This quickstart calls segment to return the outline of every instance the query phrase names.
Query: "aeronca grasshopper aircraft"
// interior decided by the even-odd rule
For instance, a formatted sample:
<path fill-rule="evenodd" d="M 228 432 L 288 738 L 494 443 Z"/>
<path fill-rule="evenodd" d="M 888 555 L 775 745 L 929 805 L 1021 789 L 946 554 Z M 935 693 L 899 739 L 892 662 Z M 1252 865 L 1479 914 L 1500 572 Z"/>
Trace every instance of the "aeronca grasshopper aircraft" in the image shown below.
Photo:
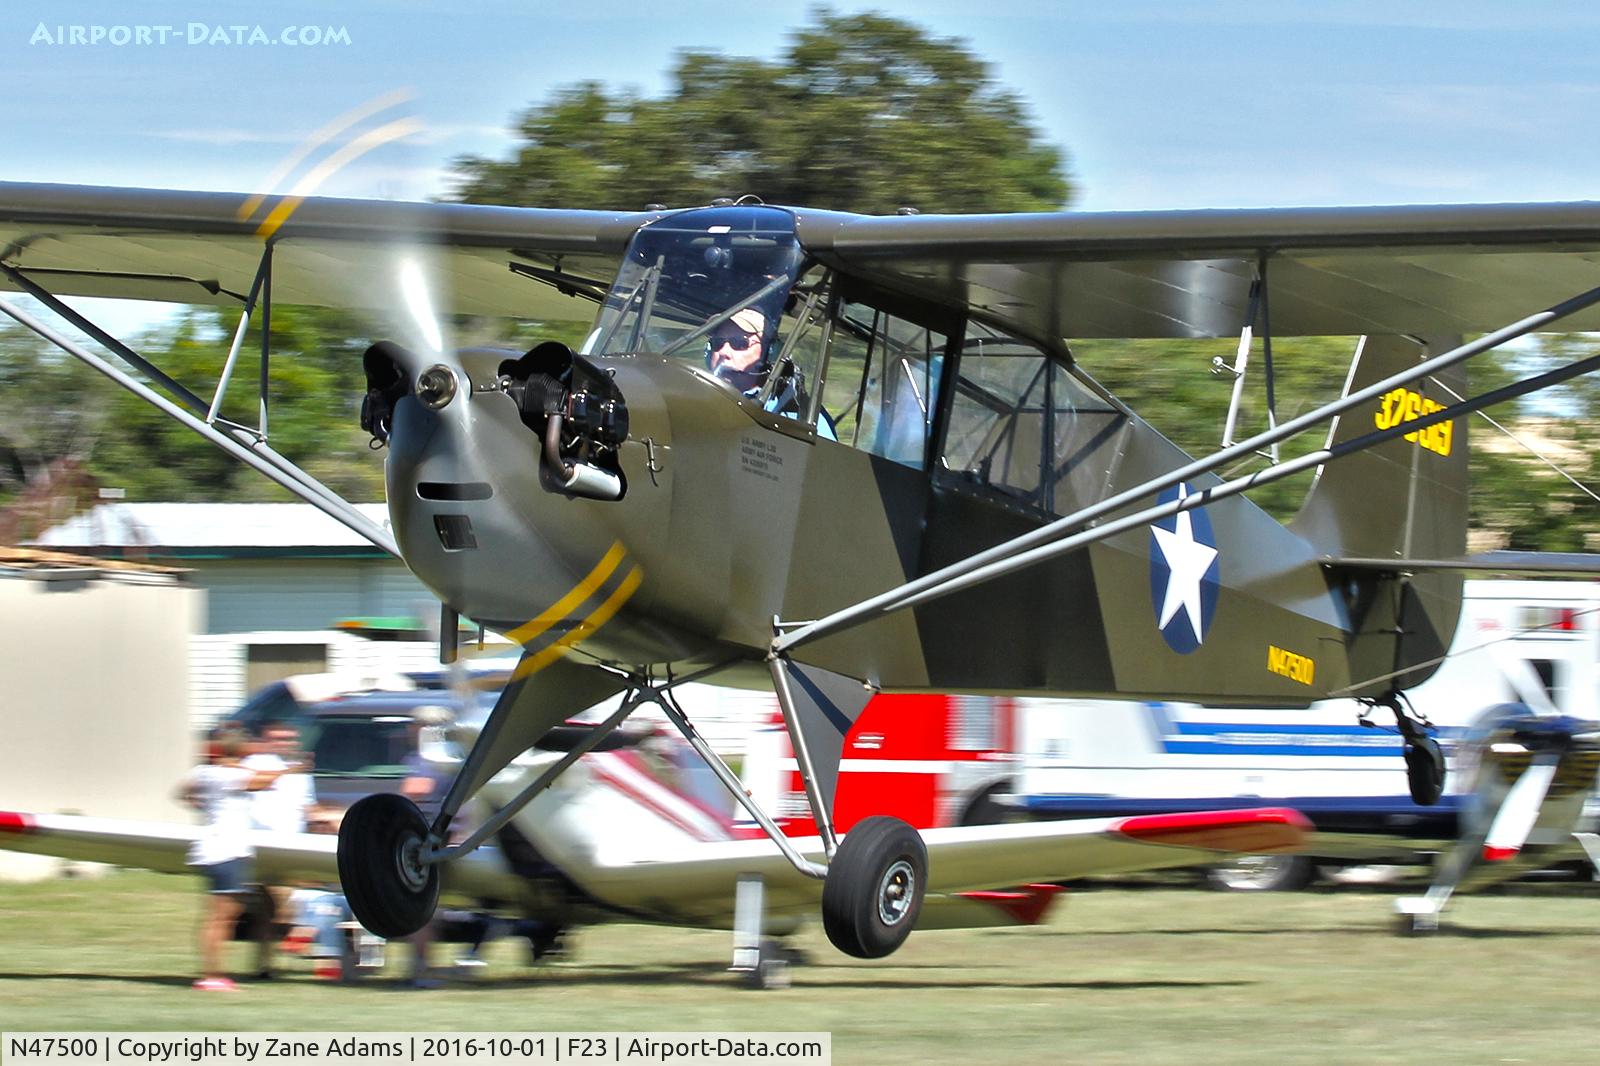
<path fill-rule="evenodd" d="M 1402 699 L 1443 654 L 1459 614 L 1467 502 L 1466 413 L 1596 368 L 1592 358 L 1474 397 L 1462 363 L 1528 331 L 1600 326 L 1600 204 L 981 216 L 863 216 L 743 201 L 632 213 L 305 199 L 272 205 L 225 194 L 0 184 L 0 279 L 72 321 L 164 391 L 165 396 L 7 302 L 4 312 L 147 397 L 222 447 L 399 555 L 447 608 L 494 629 L 525 647 L 525 654 L 431 823 L 404 799 L 375 795 L 349 810 L 338 841 L 338 870 L 357 917 L 380 936 L 409 934 L 434 911 L 442 868 L 466 856 L 642 702 L 657 702 L 737 796 L 744 794 L 672 696 L 686 680 L 773 686 L 820 836 L 792 843 L 751 803 L 784 860 L 782 891 L 818 888 L 828 938 L 857 957 L 888 955 L 916 925 L 922 896 L 1051 879 L 1053 856 L 1024 833 L 944 842 L 889 816 L 865 820 L 840 838 L 829 818 L 843 737 L 876 690 L 1085 694 L 1285 707 L 1337 692 L 1391 707 L 1404 737 L 1413 795 L 1431 803 L 1444 783 L 1439 748 Z M 235 368 L 251 315 L 260 318 L 266 381 L 273 302 L 396 309 L 397 335 L 367 349 L 362 425 L 385 446 L 392 537 L 270 449 L 264 390 L 259 426 L 243 427 L 63 303 L 64 293 L 234 305 L 244 310 L 221 385 Z M 1257 332 L 1271 409 L 1275 335 L 1359 336 L 1341 398 L 1235 443 L 1232 413 L 1220 451 L 1192 460 L 1103 387 L 1072 353 L 1075 338 L 1239 337 L 1235 404 Z M 611 697 L 619 701 L 607 720 L 460 842 L 448 830 L 465 801 L 566 717 Z M 443 313 L 589 322 L 580 350 L 546 341 L 525 352 L 452 346 Z M 1313 466 L 1321 470 L 1299 515 L 1284 526 L 1241 493 Z M 1307 428 L 1325 425 L 1324 447 L 1228 481 L 1216 472 Z M 1231 822 L 1210 817 L 1198 831 L 1227 834 Z"/>

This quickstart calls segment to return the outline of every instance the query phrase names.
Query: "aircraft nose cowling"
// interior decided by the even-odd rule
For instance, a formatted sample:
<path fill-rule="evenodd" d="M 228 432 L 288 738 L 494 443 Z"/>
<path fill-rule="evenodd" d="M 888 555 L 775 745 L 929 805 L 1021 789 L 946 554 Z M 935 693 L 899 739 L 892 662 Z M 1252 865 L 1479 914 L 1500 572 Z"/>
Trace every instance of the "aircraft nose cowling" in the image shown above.
<path fill-rule="evenodd" d="M 671 478 L 640 468 L 627 471 L 637 486 L 620 500 L 587 498 L 556 483 L 540 436 L 528 425 L 522 400 L 505 387 L 506 375 L 495 373 L 510 352 L 463 350 L 458 365 L 465 367 L 457 395 L 433 410 L 414 391 L 398 399 L 393 410 L 386 473 L 392 528 L 405 561 L 429 589 L 465 616 L 517 638 L 536 629 L 539 646 L 581 629 L 584 647 L 629 663 L 664 661 L 677 656 L 635 610 L 647 597 L 631 598 L 646 582 L 648 538 L 640 531 L 666 525 Z M 648 431 L 664 436 L 658 405 L 643 403 Z M 640 464 L 647 450 L 640 445 L 627 461 Z M 617 481 L 625 480 L 618 461 Z"/>
<path fill-rule="evenodd" d="M 567 569 L 562 559 L 529 524 L 521 520 L 512 498 L 511 475 L 530 480 L 540 456 L 524 442 L 503 442 L 495 419 L 478 419 L 475 408 L 486 401 L 456 401 L 434 411 L 409 394 L 395 404 L 386 465 L 386 478 L 392 527 L 406 564 L 440 599 L 478 621 L 516 623 L 540 596 L 547 574 L 553 587 Z M 494 467 L 485 461 L 491 455 L 499 458 Z"/>

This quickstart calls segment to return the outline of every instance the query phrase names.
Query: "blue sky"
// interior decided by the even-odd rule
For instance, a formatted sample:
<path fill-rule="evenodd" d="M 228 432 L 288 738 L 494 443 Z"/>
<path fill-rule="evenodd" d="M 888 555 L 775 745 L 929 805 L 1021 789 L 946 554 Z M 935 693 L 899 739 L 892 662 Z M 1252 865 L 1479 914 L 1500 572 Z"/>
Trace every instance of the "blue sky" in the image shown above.
<path fill-rule="evenodd" d="M 1044 136 L 1066 148 L 1083 209 L 1568 199 L 1600 198 L 1600 9 L 1581 3 L 1255 2 L 952 2 L 872 4 L 940 35 L 964 38 L 1027 103 Z M 342 112 L 391 89 L 410 88 L 422 132 L 363 157 L 325 182 L 324 193 L 409 198 L 441 193 L 447 160 L 461 152 L 502 153 L 512 142 L 507 128 L 518 110 L 581 78 L 659 93 L 678 49 L 693 47 L 737 55 L 775 56 L 811 6 L 790 0 L 730 9 L 722 1 L 684 0 L 652 10 L 618 0 L 480 5 L 414 0 L 348 3 L 124 3 L 11 0 L 0 15 L 0 82 L 5 98 L 0 179 L 254 190 L 307 134 Z M 188 44 L 192 24 L 259 27 L 271 37 L 288 25 L 343 28 L 350 43 L 321 46 Z M 84 46 L 54 40 L 70 26 L 173 26 L 171 43 Z"/>

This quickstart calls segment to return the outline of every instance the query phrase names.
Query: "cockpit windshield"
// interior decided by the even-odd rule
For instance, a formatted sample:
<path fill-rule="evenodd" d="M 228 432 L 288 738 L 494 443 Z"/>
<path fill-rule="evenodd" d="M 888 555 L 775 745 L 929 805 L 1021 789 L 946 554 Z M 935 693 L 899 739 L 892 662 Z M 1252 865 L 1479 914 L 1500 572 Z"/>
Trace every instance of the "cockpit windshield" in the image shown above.
<path fill-rule="evenodd" d="M 755 376 L 765 370 L 770 354 L 778 351 L 779 335 L 803 256 L 796 234 L 794 217 L 788 211 L 762 206 L 729 206 L 686 211 L 645 226 L 634 237 L 585 346 L 585 353 L 599 355 L 646 351 L 701 361 L 711 370 L 718 357 L 732 364 L 746 360 L 762 364 L 738 368 Z"/>

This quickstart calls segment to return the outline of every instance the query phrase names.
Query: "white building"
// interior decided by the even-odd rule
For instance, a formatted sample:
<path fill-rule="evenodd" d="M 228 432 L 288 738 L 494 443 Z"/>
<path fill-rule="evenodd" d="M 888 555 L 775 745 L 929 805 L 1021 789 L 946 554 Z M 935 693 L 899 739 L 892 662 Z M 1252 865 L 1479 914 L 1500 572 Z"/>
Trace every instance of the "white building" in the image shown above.
<path fill-rule="evenodd" d="M 410 634 L 418 639 L 368 640 L 338 625 L 352 619 L 414 620 L 437 625 L 438 603 L 404 565 L 308 503 L 109 503 L 100 505 L 42 533 L 37 544 L 105 558 L 135 559 L 188 569 L 190 584 L 204 592 L 204 612 L 190 645 L 189 679 L 191 716 L 195 727 L 209 726 L 239 705 L 250 691 L 271 680 L 297 673 L 329 671 L 347 675 L 355 683 L 405 670 L 437 665 L 437 644 L 422 632 Z M 387 510 L 384 504 L 357 505 L 371 520 L 387 526 Z"/>
<path fill-rule="evenodd" d="M 0 546 L 0 614 L 7 639 L 0 641 L 0 675 L 6 678 L 6 696 L 0 703 L 0 809 L 184 821 L 189 815 L 174 802 L 174 790 L 193 765 L 197 754 L 189 709 L 190 640 L 198 629 L 205 596 L 176 569 Z M 61 865 L 60 859 L 0 852 L 0 878 L 45 875 Z"/>

